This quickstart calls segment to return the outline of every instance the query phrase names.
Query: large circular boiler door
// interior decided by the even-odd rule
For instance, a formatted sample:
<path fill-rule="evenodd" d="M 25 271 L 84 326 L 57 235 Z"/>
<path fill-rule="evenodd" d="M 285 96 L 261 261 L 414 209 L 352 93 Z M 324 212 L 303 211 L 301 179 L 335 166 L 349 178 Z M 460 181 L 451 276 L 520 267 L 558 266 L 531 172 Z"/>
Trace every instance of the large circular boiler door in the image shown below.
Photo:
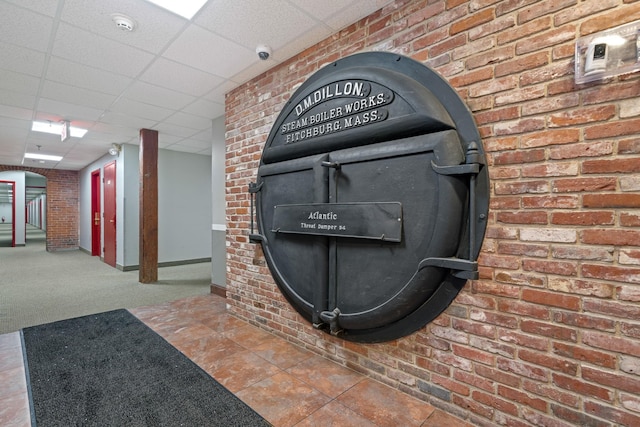
<path fill-rule="evenodd" d="M 264 148 L 256 182 L 250 185 L 257 229 L 251 223 L 251 241 L 260 243 L 275 281 L 291 305 L 315 327 L 350 341 L 377 342 L 395 339 L 418 330 L 439 315 L 448 306 L 468 279 L 477 278 L 477 258 L 484 235 L 488 210 L 489 181 L 481 140 L 472 116 L 455 91 L 434 71 L 407 57 L 381 52 L 356 54 L 322 68 L 297 89 L 276 120 Z"/>

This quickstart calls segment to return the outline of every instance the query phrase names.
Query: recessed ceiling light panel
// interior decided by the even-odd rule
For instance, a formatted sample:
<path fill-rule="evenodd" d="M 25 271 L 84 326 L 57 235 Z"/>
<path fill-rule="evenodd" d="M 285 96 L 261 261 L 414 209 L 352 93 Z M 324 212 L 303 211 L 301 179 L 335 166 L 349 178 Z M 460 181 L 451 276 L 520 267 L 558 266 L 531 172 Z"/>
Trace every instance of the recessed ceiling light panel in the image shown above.
<path fill-rule="evenodd" d="M 51 122 L 33 121 L 31 130 L 34 131 L 48 133 L 56 135 L 61 135 L 63 124 Z M 71 126 L 70 129 L 70 136 L 74 137 L 81 138 L 87 133 L 87 129 L 84 129 Z"/>
<path fill-rule="evenodd" d="M 176 14 L 185 18 L 189 20 L 201 9 L 208 0 L 178 0 L 180 1 L 172 0 L 147 0 L 147 1 Z"/>
<path fill-rule="evenodd" d="M 56 162 L 61 160 L 64 157 L 60 156 L 50 155 L 35 153 L 25 153 L 24 157 L 25 159 L 44 160 L 52 161 Z"/>

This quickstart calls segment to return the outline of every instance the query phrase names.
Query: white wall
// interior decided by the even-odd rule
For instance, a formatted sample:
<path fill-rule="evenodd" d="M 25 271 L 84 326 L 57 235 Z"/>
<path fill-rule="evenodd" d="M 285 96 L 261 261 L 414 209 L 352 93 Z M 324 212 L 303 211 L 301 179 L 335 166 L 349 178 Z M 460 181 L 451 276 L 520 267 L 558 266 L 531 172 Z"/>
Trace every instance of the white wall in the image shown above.
<path fill-rule="evenodd" d="M 212 176 L 212 212 L 211 237 L 212 245 L 211 249 L 212 265 L 211 283 L 221 287 L 226 287 L 226 246 L 225 181 L 225 123 L 224 116 L 213 121 L 212 129 L 213 130 L 211 166 Z"/>
<path fill-rule="evenodd" d="M 0 218 L 4 217 L 5 219 L 5 223 L 9 223 L 13 222 L 13 207 L 12 203 L 0 203 Z"/>
<path fill-rule="evenodd" d="M 25 180 L 25 171 L 6 171 L 4 172 L 0 172 L 0 180 L 7 181 L 15 181 L 14 193 L 16 210 L 15 211 L 15 216 L 14 220 L 15 226 L 15 242 L 16 246 L 21 246 L 25 245 Z"/>

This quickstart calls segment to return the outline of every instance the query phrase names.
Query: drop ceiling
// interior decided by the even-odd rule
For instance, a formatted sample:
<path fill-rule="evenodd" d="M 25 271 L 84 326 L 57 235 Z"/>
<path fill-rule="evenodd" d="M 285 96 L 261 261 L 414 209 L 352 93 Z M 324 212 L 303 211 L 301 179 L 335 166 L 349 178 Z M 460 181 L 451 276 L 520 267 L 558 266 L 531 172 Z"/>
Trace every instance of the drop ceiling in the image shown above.
<path fill-rule="evenodd" d="M 104 155 L 112 144 L 138 144 L 140 128 L 159 130 L 159 148 L 206 155 L 211 153 L 211 120 L 224 115 L 224 94 L 232 89 L 384 6 L 391 0 L 211 0 L 189 21 L 143 0 L 0 0 L 0 164 L 75 170 L 81 169 Z M 62 143 L 58 136 L 30 131 L 32 120 L 59 122 L 67 119 L 74 126 L 90 130 L 84 138 L 71 138 Z M 137 26 L 133 32 L 124 31 L 114 24 L 112 14 L 123 14 L 132 18 Z M 23 160 L 24 152 L 38 152 L 63 156 L 60 162 Z M 269 45 L 273 54 L 265 61 L 260 61 L 255 51 L 258 45 Z"/>

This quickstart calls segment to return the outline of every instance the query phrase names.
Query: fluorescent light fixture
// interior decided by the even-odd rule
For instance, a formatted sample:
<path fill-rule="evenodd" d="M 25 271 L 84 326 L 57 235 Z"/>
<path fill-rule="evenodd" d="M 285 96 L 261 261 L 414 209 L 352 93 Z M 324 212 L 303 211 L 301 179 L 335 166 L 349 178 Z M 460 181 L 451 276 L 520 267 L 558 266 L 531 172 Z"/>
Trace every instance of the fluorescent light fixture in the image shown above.
<path fill-rule="evenodd" d="M 201 9 L 208 0 L 146 0 L 152 3 L 171 12 L 183 17 L 189 20 Z"/>
<path fill-rule="evenodd" d="M 59 161 L 64 157 L 60 156 L 50 155 L 34 153 L 25 153 L 24 158 L 28 159 L 43 160 L 53 161 L 55 162 Z"/>
<path fill-rule="evenodd" d="M 47 133 L 54 134 L 60 136 L 62 132 L 63 123 L 33 121 L 31 130 L 34 131 Z M 81 138 L 87 133 L 87 129 L 84 129 L 71 126 L 70 129 L 70 136 L 73 137 Z"/>

